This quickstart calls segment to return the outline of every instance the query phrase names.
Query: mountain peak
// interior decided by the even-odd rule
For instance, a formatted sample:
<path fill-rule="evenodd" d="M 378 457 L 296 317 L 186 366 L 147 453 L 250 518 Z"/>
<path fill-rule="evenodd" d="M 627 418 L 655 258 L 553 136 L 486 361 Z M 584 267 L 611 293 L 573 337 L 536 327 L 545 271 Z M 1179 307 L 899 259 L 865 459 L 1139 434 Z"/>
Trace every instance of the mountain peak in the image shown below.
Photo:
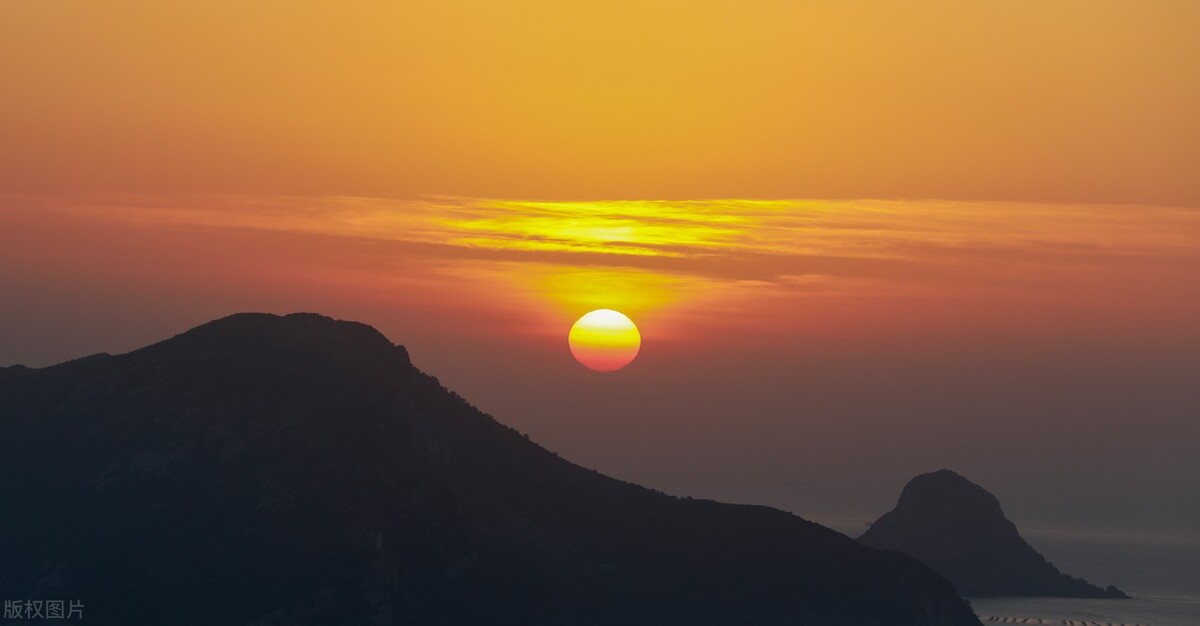
<path fill-rule="evenodd" d="M 290 353 L 297 357 L 320 355 L 341 359 L 371 358 L 398 359 L 410 364 L 408 351 L 402 345 L 394 345 L 380 332 L 371 326 L 359 322 L 340 320 L 315 313 L 300 312 L 283 315 L 247 312 L 233 314 L 198 326 L 181 334 L 143 349 L 152 352 L 204 349 L 209 351 L 234 350 L 274 353 Z"/>
<path fill-rule="evenodd" d="M 983 488 L 950 469 L 942 469 L 936 471 L 916 476 L 907 483 L 901 493 L 896 510 L 933 511 L 940 511 L 942 515 L 982 517 L 1003 516 L 999 502 L 995 496 Z"/>

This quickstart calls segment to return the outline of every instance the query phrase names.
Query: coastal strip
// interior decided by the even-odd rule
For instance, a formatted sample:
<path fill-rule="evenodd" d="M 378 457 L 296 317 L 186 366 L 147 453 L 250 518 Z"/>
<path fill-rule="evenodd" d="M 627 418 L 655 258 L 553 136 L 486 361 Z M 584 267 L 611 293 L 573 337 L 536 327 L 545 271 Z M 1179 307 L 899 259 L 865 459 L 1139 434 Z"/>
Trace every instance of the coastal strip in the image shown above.
<path fill-rule="evenodd" d="M 979 616 L 981 621 L 988 622 L 1018 624 L 1030 624 L 1064 626 L 1148 626 L 1144 624 L 1134 624 L 1072 620 L 1067 620 L 1035 618 L 1000 616 Z"/>

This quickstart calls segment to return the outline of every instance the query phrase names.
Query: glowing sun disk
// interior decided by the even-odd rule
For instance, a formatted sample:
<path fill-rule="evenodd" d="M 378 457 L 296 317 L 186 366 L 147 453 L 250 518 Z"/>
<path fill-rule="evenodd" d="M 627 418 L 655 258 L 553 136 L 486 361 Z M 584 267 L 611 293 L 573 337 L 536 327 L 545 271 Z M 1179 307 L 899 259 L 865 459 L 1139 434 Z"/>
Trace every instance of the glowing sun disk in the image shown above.
<path fill-rule="evenodd" d="M 613 371 L 621 369 L 634 360 L 639 352 L 641 343 L 640 333 L 632 321 L 622 313 L 609 309 L 600 309 L 589 312 L 577 320 L 570 331 L 568 341 L 572 353 L 579 362 L 590 369 L 597 371 Z"/>

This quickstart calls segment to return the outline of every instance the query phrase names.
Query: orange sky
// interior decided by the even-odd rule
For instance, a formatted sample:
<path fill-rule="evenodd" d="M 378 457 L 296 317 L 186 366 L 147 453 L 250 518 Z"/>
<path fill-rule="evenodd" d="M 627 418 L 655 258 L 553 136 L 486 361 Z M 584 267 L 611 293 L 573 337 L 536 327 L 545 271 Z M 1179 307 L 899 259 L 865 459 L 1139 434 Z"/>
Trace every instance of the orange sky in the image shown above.
<path fill-rule="evenodd" d="M 1200 204 L 1200 4 L 1190 0 L 1143 2 L 1088 0 L 1048 2 L 698 2 L 681 0 L 622 2 L 357 2 L 352 8 L 327 2 L 209 0 L 205 2 L 9 0 L 0 4 L 0 188 L 8 190 L 201 191 L 546 198 L 883 197 Z"/>
<path fill-rule="evenodd" d="M 315 311 L 376 326 L 454 390 L 570 460 L 674 493 L 771 504 L 806 514 L 879 515 L 910 476 L 948 465 L 993 489 L 1018 521 L 1183 529 L 1200 528 L 1200 421 L 1200 89 L 1200 2 L 1184 1 L 764 2 L 307 2 L 2 0 L 0 21 L 0 363 L 39 366 L 100 351 L 124 352 L 235 311 Z M 630 314 L 644 340 L 636 362 L 612 375 L 587 371 L 571 359 L 565 335 L 578 315 L 601 307 Z"/>
<path fill-rule="evenodd" d="M 885 341 L 916 335 L 941 338 L 957 333 L 1002 332 L 1064 336 L 1200 337 L 1192 323 L 1200 313 L 1200 210 L 1149 206 L 858 200 L 522 201 L 451 197 L 412 199 L 194 194 L 45 196 L 0 194 L 0 220 L 10 229 L 7 256 L 15 269 L 24 255 L 42 260 L 19 273 L 36 275 L 51 268 L 102 273 L 101 283 L 132 281 L 145 273 L 181 276 L 176 291 L 188 290 L 186 272 L 219 273 L 225 265 L 239 268 L 228 282 L 281 281 L 316 297 L 331 285 L 357 293 L 351 299 L 394 298 L 401 309 L 429 300 L 441 313 L 434 325 L 503 340 L 512 333 L 558 341 L 573 321 L 591 309 L 614 308 L 633 316 L 651 341 L 747 343 L 753 336 L 796 333 L 808 337 Z M 160 249 L 124 242 L 136 236 L 180 242 Z M 23 229 L 48 229 L 46 240 L 20 235 Z"/>

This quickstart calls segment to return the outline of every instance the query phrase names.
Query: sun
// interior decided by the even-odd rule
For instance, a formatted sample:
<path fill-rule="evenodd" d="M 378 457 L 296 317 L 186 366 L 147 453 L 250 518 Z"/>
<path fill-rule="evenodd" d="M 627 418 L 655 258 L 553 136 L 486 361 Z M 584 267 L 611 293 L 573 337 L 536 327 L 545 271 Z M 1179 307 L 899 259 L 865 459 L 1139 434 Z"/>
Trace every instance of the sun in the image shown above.
<path fill-rule="evenodd" d="M 579 318 L 571 328 L 568 340 L 571 351 L 577 361 L 592 370 L 605 372 L 619 370 L 634 360 L 639 352 L 641 344 L 641 336 L 636 326 L 629 317 L 617 311 L 609 309 L 598 309 L 590 312 Z"/>

